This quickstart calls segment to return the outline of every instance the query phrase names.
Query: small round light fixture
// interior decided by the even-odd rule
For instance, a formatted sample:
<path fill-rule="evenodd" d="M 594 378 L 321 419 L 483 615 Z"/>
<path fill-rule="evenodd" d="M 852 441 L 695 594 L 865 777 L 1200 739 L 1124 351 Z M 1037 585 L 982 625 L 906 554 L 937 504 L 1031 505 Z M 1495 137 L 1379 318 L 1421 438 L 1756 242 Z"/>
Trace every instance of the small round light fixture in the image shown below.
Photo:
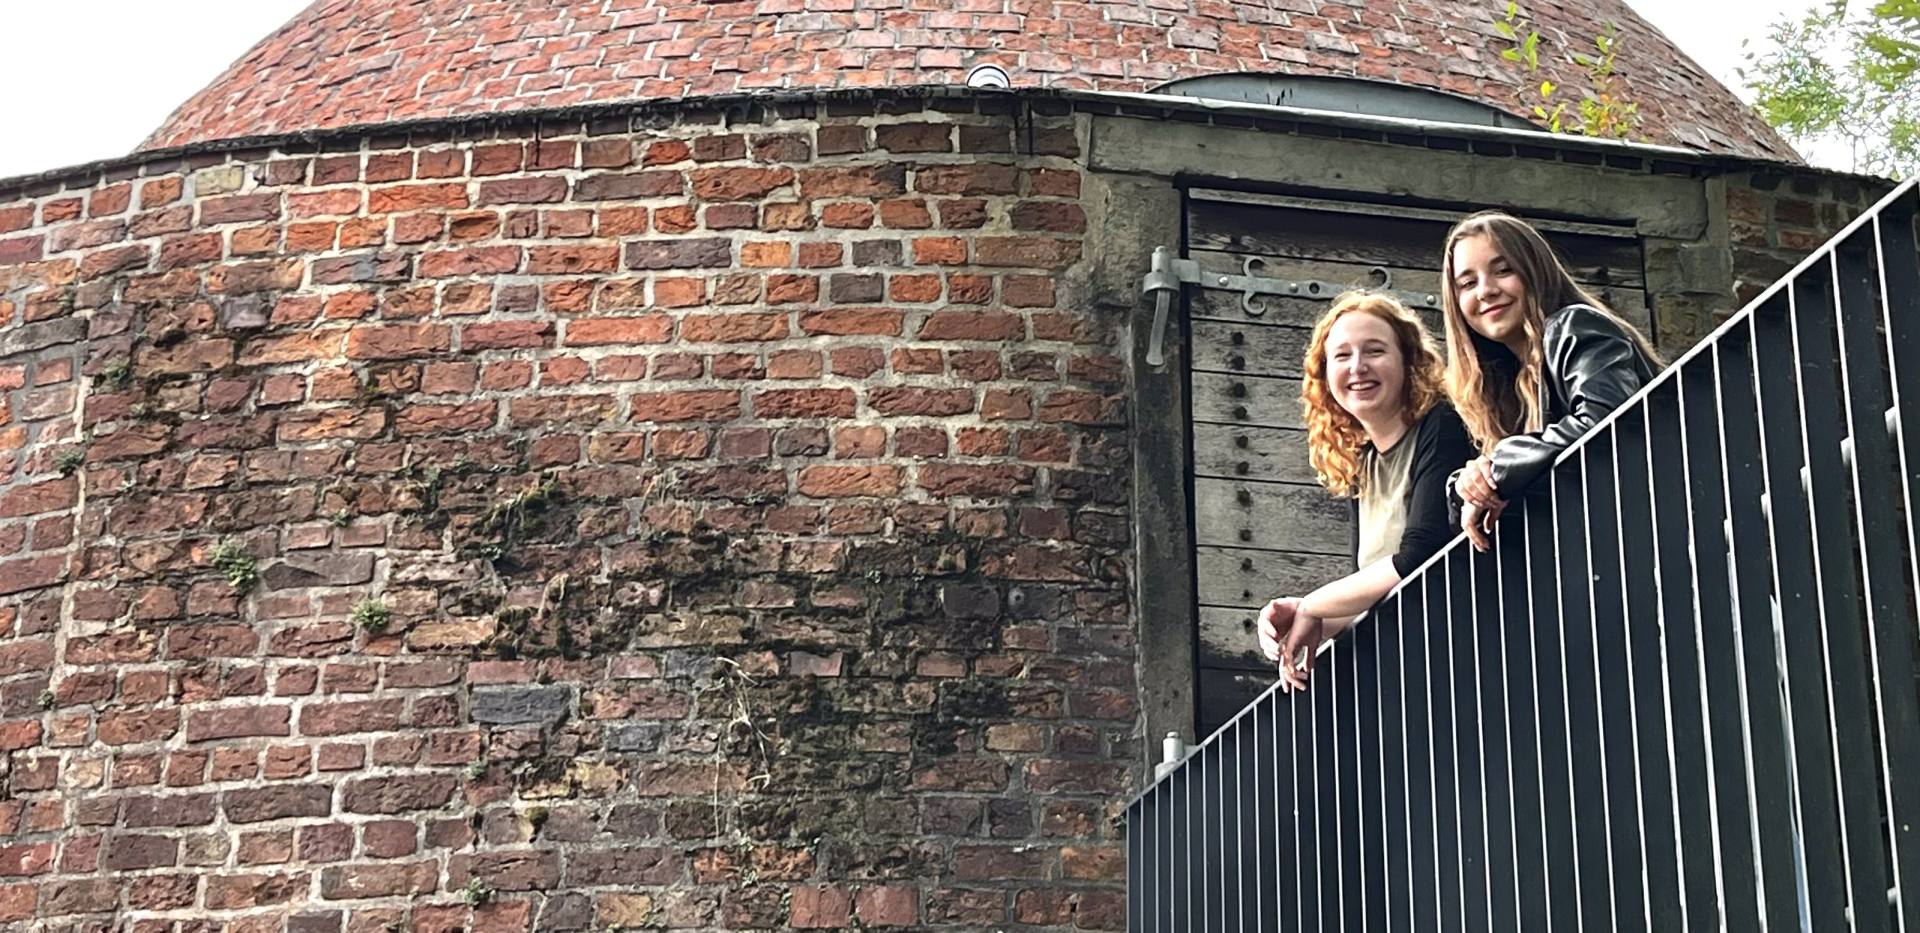
<path fill-rule="evenodd" d="M 1007 71 L 996 65 L 983 63 L 972 68 L 967 76 L 966 86 L 976 88 L 994 88 L 1003 89 L 1010 88 L 1010 77 Z"/>

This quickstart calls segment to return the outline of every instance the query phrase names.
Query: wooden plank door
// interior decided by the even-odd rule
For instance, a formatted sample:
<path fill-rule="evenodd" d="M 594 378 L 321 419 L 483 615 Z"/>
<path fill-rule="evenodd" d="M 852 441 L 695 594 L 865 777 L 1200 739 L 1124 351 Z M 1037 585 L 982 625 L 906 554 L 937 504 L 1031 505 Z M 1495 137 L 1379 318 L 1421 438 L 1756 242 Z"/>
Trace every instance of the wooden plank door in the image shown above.
<path fill-rule="evenodd" d="M 1273 683 L 1273 673 L 1257 651 L 1253 617 L 1270 597 L 1302 594 L 1353 569 L 1348 505 L 1326 494 L 1309 468 L 1299 398 L 1302 358 L 1313 325 L 1342 287 L 1390 287 L 1435 298 L 1422 315 L 1437 340 L 1443 340 L 1438 309 L 1440 246 L 1459 213 L 1197 189 L 1188 192 L 1186 253 L 1203 271 L 1201 286 L 1189 292 L 1192 505 L 1198 632 L 1196 696 L 1202 738 L 1226 721 Z M 1639 243 L 1629 230 L 1585 223 L 1537 221 L 1580 279 L 1631 321 L 1651 334 Z M 1312 297 L 1256 295 L 1251 300 L 1221 279 L 1245 274 L 1291 281 L 1319 281 L 1337 286 Z"/>

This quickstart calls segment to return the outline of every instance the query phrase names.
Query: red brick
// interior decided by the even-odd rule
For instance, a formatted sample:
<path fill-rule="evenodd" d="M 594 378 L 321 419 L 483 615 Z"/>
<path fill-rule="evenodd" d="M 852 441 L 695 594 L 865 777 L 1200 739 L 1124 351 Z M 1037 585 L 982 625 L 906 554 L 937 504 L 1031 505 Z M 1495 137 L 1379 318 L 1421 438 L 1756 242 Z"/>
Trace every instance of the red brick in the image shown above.
<path fill-rule="evenodd" d="M 492 246 L 453 250 L 432 251 L 421 255 L 418 266 L 418 276 L 425 278 L 478 275 L 504 274 L 516 271 L 520 266 L 521 250 L 516 246 Z"/>
<path fill-rule="evenodd" d="M 556 176 L 536 176 L 519 178 L 489 180 L 480 184 L 476 203 L 480 205 L 554 203 L 566 200 L 569 188 L 566 179 Z"/>
<path fill-rule="evenodd" d="M 294 218 L 347 215 L 357 214 L 362 205 L 362 195 L 358 189 L 340 188 L 304 193 L 290 193 L 287 197 L 288 213 Z"/>
<path fill-rule="evenodd" d="M 310 704 L 301 709 L 299 716 L 299 729 L 301 734 L 309 736 L 332 736 L 356 733 L 390 731 L 401 725 L 404 700 L 396 699 L 384 699 Z"/>
<path fill-rule="evenodd" d="M 528 249 L 527 274 L 579 274 L 612 272 L 618 269 L 620 256 L 618 247 L 566 246 L 534 247 Z"/>
<path fill-rule="evenodd" d="M 29 844 L 19 844 L 0 847 L 0 877 L 20 877 L 44 874 L 52 868 L 55 852 L 54 844 L 49 842 Z"/>
<path fill-rule="evenodd" d="M 1017 193 L 1019 184 L 1019 172 L 1013 165 L 979 162 L 968 164 L 922 167 L 915 172 L 914 189 L 922 193 L 956 195 L 1005 195 Z"/>
<path fill-rule="evenodd" d="M 383 360 L 418 357 L 448 351 L 451 339 L 451 328 L 443 325 L 420 324 L 385 326 L 357 326 L 348 331 L 344 355 L 351 359 Z"/>
<path fill-rule="evenodd" d="M 788 919 L 788 925 L 794 928 L 843 928 L 848 926 L 852 904 L 852 900 L 847 890 L 839 887 L 795 886 L 790 891 L 791 910 Z"/>
<path fill-rule="evenodd" d="M 1084 211 L 1078 204 L 1070 202 L 1030 201 L 1017 204 L 1008 213 L 1014 230 L 1071 233 L 1080 233 L 1086 231 L 1086 219 Z"/>
<path fill-rule="evenodd" d="M 469 207 L 469 201 L 465 183 L 437 183 L 433 184 L 413 184 L 376 187 L 368 191 L 367 212 L 374 214 L 395 213 L 431 209 L 453 209 Z"/>
<path fill-rule="evenodd" d="M 584 141 L 581 145 L 580 163 L 583 168 L 621 168 L 633 163 L 633 143 L 630 139 L 622 138 L 592 139 Z"/>
<path fill-rule="evenodd" d="M 645 315 L 634 317 L 612 317 L 571 320 L 567 322 L 562 342 L 568 346 L 591 346 L 664 343 L 672 337 L 673 320 L 665 315 Z"/>
<path fill-rule="evenodd" d="M 280 197 L 276 192 L 244 195 L 234 195 L 205 199 L 200 202 L 200 223 L 207 225 L 240 222 L 274 220 L 280 217 Z"/>
<path fill-rule="evenodd" d="M 897 336 L 901 334 L 904 321 L 904 312 L 878 308 L 843 308 L 805 312 L 800 315 L 800 329 L 807 334 Z"/>
<path fill-rule="evenodd" d="M 930 340 L 961 340 L 994 341 L 1019 340 L 1026 336 L 1025 319 L 1013 314 L 963 311 L 940 311 L 930 315 L 923 321 L 918 336 Z"/>
<path fill-rule="evenodd" d="M 739 313 L 734 314 L 690 315 L 680 323 L 680 339 L 692 342 L 750 342 L 782 339 L 790 334 L 786 314 Z"/>
<path fill-rule="evenodd" d="M 745 201 L 762 199 L 772 192 L 793 184 L 795 175 L 792 169 L 784 167 L 760 168 L 738 167 L 695 169 L 690 175 L 694 195 L 702 199 L 712 201 Z"/>
<path fill-rule="evenodd" d="M 36 262 L 42 259 L 44 255 L 45 235 L 33 235 L 3 239 L 0 239 L 0 265 L 9 265 Z"/>
<path fill-rule="evenodd" d="M 860 888 L 855 900 L 855 912 L 864 925 L 877 927 L 894 926 L 914 926 L 919 923 L 918 894 L 912 887 L 879 885 Z"/>
<path fill-rule="evenodd" d="M 875 207 L 871 203 L 862 201 L 844 201 L 828 204 L 821 208 L 821 223 L 828 228 L 837 229 L 865 229 L 871 227 L 876 215 Z"/>
<path fill-rule="evenodd" d="M 756 416 L 764 418 L 811 418 L 815 417 L 850 418 L 855 414 L 856 398 L 851 389 L 788 389 L 761 391 L 753 397 L 753 408 Z"/>
<path fill-rule="evenodd" d="M 436 434 L 458 434 L 482 430 L 492 427 L 497 419 L 497 403 L 489 398 L 458 405 L 411 405 L 396 411 L 394 418 L 395 434 L 406 437 Z"/>
<path fill-rule="evenodd" d="M 462 349 L 466 351 L 497 349 L 545 347 L 552 345 L 554 325 L 552 321 L 488 321 L 464 325 L 460 329 Z"/>
<path fill-rule="evenodd" d="M 722 238 L 636 240 L 626 246 L 626 264 L 631 269 L 642 270 L 725 267 L 733 263 L 732 241 Z"/>
<path fill-rule="evenodd" d="M 855 197 L 881 197 L 896 196 L 905 193 L 906 167 L 899 163 L 879 163 L 874 165 L 805 169 L 799 172 L 800 194 L 806 198 Z"/>
<path fill-rule="evenodd" d="M 575 182 L 573 198 L 577 201 L 629 200 L 633 199 L 679 197 L 687 193 L 684 174 L 676 171 L 640 171 L 642 172 L 599 174 L 586 176 Z"/>
<path fill-rule="evenodd" d="M 122 745 L 161 740 L 172 736 L 179 729 L 179 711 L 175 709 L 140 711 L 120 711 L 101 715 L 96 727 L 96 739 L 103 744 Z"/>
<path fill-rule="evenodd" d="M 239 707 L 191 710 L 188 714 L 187 727 L 187 741 L 194 742 L 256 736 L 290 736 L 290 708 L 286 706 L 253 704 Z"/>
<path fill-rule="evenodd" d="M 981 237 L 976 243 L 974 261 L 984 266 L 1021 267 L 1048 269 L 1065 269 L 1081 259 L 1081 242 L 1076 239 L 1060 239 L 1034 236 L 1014 237 L 989 237 Z"/>
<path fill-rule="evenodd" d="M 953 148 L 953 126 L 945 124 L 911 123 L 875 126 L 875 141 L 878 148 L 901 153 L 917 153 L 950 152 Z"/>
<path fill-rule="evenodd" d="M 342 791 L 341 800 L 344 812 L 366 814 L 389 814 L 437 808 L 452 800 L 460 785 L 459 779 L 452 775 L 442 773 L 374 777 L 347 782 Z"/>
<path fill-rule="evenodd" d="M 966 389 L 944 389 L 886 386 L 871 390 L 868 399 L 869 406 L 884 415 L 897 416 L 901 415 L 938 416 L 965 414 L 974 410 L 973 392 Z"/>
<path fill-rule="evenodd" d="M 145 209 L 166 205 L 177 201 L 183 192 L 183 180 L 177 176 L 148 179 L 141 184 L 139 196 L 140 208 Z"/>
<path fill-rule="evenodd" d="M 799 475 L 796 488 L 801 494 L 819 498 L 829 498 L 863 496 L 893 496 L 898 494 L 902 481 L 902 468 L 890 465 L 868 466 L 814 466 L 804 468 Z"/>
<path fill-rule="evenodd" d="M 681 392 L 649 393 L 635 395 L 632 400 L 631 421 L 642 422 L 726 421 L 734 419 L 740 415 L 741 393 L 733 390 L 694 390 Z"/>
<path fill-rule="evenodd" d="M 1034 469 L 1023 465 L 983 465 L 927 463 L 918 467 L 918 484 L 932 494 L 938 496 L 965 496 L 985 498 L 1009 497 L 1033 489 Z"/>
<path fill-rule="evenodd" d="M 76 504 L 78 492 L 78 480 L 71 478 L 62 478 L 16 487 L 0 492 L 0 518 L 11 518 L 41 514 L 68 509 Z"/>

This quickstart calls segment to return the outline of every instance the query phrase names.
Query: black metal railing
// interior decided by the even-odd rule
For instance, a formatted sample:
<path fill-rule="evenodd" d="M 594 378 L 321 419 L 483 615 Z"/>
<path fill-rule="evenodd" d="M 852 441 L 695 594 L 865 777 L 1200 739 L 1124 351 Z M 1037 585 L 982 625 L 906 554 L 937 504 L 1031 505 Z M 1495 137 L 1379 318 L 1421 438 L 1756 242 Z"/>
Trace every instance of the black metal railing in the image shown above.
<path fill-rule="evenodd" d="M 1677 362 L 1576 445 L 1504 519 L 1488 555 L 1455 542 L 1408 579 L 1322 657 L 1306 694 L 1264 694 L 1128 807 L 1129 930 L 1920 930 L 1920 712 L 1913 665 L 1920 544 L 1920 432 L 1903 432 L 1899 413 L 1920 396 L 1920 256 L 1914 226 L 1920 195 L 1911 181 L 1890 194 Z"/>

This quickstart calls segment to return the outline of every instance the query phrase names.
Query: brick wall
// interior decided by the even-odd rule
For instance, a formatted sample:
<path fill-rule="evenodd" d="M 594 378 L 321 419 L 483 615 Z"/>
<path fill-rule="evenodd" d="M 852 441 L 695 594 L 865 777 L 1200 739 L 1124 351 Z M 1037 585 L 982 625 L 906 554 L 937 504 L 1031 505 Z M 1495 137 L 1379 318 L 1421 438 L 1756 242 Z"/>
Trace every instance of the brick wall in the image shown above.
<path fill-rule="evenodd" d="M 1074 302 L 1086 234 L 1074 123 L 957 109 L 888 115 L 840 105 L 753 115 L 741 126 L 710 114 L 328 142 L 323 148 L 190 155 L 0 194 L 0 921 L 7 929 L 185 931 L 1004 926 L 1112 929 L 1123 926 L 1115 813 L 1137 756 L 1134 655 L 1127 605 L 1127 455 L 1116 326 Z"/>
<path fill-rule="evenodd" d="M 1727 186 L 1727 210 L 1735 294 L 1738 305 L 1743 307 L 1890 190 L 1893 185 L 1870 179 L 1819 172 L 1789 174 L 1776 171 L 1753 171 L 1730 175 Z"/>

